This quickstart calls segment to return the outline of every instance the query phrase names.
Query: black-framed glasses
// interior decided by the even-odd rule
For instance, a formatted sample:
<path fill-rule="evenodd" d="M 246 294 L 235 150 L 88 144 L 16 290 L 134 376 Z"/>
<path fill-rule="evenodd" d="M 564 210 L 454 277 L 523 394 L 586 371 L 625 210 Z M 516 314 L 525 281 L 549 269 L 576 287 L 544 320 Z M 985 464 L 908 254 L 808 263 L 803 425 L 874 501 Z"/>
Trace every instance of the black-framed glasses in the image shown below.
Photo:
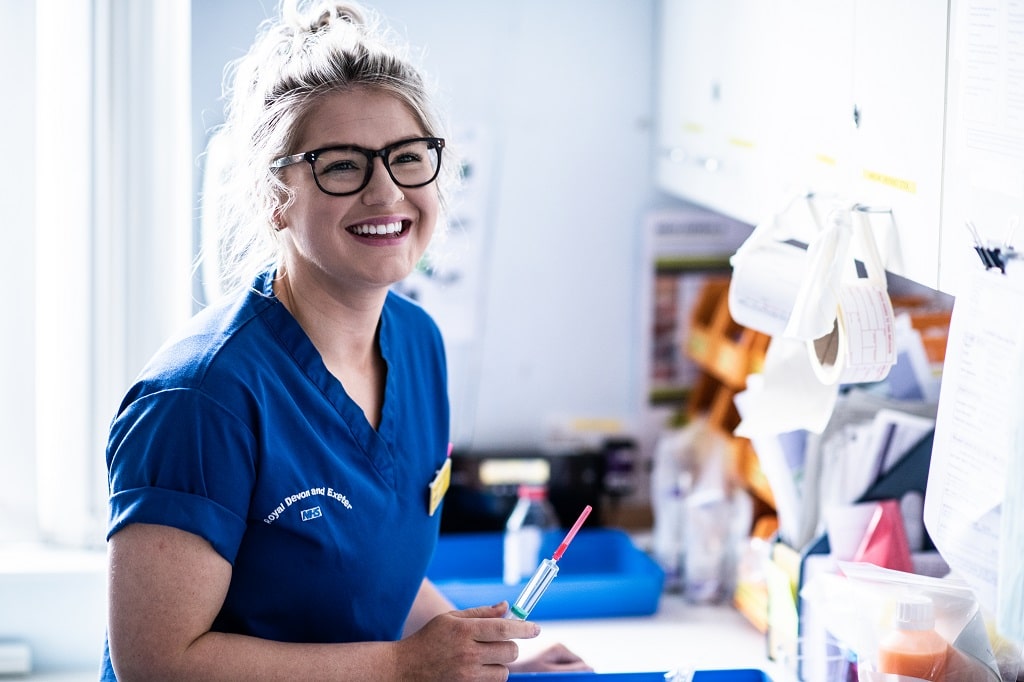
<path fill-rule="evenodd" d="M 352 145 L 329 147 L 282 157 L 272 162 L 271 169 L 277 169 L 305 161 L 310 165 L 314 180 L 321 191 L 331 196 L 343 196 L 355 194 L 367 186 L 372 176 L 374 158 L 380 157 L 389 175 L 396 185 L 405 188 L 421 187 L 434 181 L 439 173 L 442 151 L 445 145 L 445 139 L 432 137 L 403 139 L 378 150 L 371 150 Z"/>

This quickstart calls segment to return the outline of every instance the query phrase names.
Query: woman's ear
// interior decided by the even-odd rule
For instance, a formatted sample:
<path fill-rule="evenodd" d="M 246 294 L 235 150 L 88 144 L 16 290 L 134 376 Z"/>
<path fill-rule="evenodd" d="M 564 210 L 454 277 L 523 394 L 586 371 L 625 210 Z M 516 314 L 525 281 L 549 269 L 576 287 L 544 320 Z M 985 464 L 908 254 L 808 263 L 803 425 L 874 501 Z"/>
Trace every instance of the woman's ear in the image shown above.
<path fill-rule="evenodd" d="M 273 210 L 273 212 L 271 221 L 275 232 L 283 230 L 286 226 L 283 207 L 279 206 Z"/>

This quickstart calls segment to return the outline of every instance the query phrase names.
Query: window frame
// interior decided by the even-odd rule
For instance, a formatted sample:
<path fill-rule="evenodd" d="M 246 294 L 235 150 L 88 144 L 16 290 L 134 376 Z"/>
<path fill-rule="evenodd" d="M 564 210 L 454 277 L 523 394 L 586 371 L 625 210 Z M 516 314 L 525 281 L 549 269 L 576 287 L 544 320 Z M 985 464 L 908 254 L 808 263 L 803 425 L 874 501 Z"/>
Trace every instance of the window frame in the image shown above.
<path fill-rule="evenodd" d="M 13 39 L 9 63 L 26 65 L 25 70 L 11 75 L 26 104 L 8 130 L 28 130 L 14 142 L 19 162 L 1 170 L 0 180 L 24 200 L 17 203 L 18 302 L 10 319 L 16 329 L 0 342 L 12 379 L 0 385 L 0 406 L 17 408 L 1 417 L 5 432 L 12 434 L 9 459 L 0 468 L 0 514 L 11 523 L 0 524 L 0 542 L 35 540 L 64 546 L 89 547 L 104 543 L 107 516 L 105 450 L 108 426 L 129 383 L 165 338 L 192 313 L 193 212 L 190 110 L 190 3 L 173 0 L 38 0 L 32 3 L 3 3 L 0 37 Z"/>

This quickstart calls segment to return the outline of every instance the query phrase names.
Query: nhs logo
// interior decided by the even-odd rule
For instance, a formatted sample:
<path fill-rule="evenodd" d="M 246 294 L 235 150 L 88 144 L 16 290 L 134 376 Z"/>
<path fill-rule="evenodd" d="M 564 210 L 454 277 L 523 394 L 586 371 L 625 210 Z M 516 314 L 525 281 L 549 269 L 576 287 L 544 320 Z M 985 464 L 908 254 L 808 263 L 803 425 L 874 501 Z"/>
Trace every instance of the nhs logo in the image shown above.
<path fill-rule="evenodd" d="M 311 508 L 302 510 L 300 513 L 302 521 L 308 521 L 322 517 L 322 512 L 320 506 L 316 506 Z"/>

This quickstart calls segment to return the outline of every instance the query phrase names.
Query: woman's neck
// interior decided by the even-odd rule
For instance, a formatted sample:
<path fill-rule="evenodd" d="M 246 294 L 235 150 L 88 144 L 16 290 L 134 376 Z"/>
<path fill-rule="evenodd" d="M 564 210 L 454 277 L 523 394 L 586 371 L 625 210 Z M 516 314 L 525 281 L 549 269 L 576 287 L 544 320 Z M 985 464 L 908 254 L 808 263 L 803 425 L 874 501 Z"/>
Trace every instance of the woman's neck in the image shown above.
<path fill-rule="evenodd" d="M 274 279 L 274 294 L 301 326 L 320 354 L 325 366 L 342 384 L 346 392 L 362 409 L 369 422 L 376 428 L 379 424 L 386 374 L 386 369 L 377 340 L 378 328 L 386 291 L 361 296 L 337 297 L 315 287 L 298 287 L 286 272 Z"/>

